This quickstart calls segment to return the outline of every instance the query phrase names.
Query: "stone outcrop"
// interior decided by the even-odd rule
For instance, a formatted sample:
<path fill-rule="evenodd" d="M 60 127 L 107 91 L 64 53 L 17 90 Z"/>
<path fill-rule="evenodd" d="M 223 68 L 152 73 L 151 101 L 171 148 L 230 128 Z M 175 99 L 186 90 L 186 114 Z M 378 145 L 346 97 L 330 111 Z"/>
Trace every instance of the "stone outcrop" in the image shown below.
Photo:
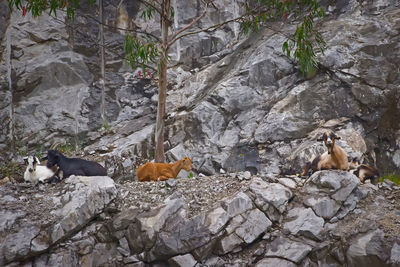
<path fill-rule="evenodd" d="M 303 165 L 314 154 L 322 153 L 325 149 L 322 144 L 317 144 L 315 138 L 324 130 L 333 128 L 342 138 L 339 143 L 350 156 L 364 156 L 364 160 L 384 171 L 393 172 L 400 168 L 399 119 L 400 113 L 398 27 L 399 8 L 397 1 L 361 2 L 352 0 L 341 3 L 322 3 L 328 15 L 316 25 L 328 44 L 325 53 L 318 55 L 319 69 L 313 78 L 305 79 L 291 60 L 282 54 L 281 46 L 286 37 L 270 29 L 263 29 L 250 36 L 239 35 L 238 24 L 233 23 L 216 31 L 185 38 L 171 49 L 171 63 L 175 66 L 168 69 L 169 85 L 167 102 L 166 143 L 167 161 L 172 161 L 184 156 L 192 156 L 196 173 L 210 175 L 225 172 L 247 171 L 268 175 L 299 173 Z M 106 3 L 106 22 L 120 29 L 106 28 L 106 86 L 105 107 L 100 106 L 101 89 L 98 50 L 93 40 L 97 40 L 98 25 L 84 14 L 93 14 L 93 9 L 85 4 L 79 10 L 79 19 L 67 22 L 60 12 L 57 21 L 45 14 L 37 19 L 32 19 L 29 14 L 24 17 L 17 11 L 10 14 L 5 3 L 0 3 L 0 56 L 0 123 L 5 126 L 0 129 L 0 158 L 8 157 L 11 132 L 14 127 L 16 149 L 23 154 L 38 150 L 44 151 L 52 144 L 58 142 L 82 148 L 86 155 L 96 155 L 107 164 L 111 177 L 134 179 L 135 168 L 144 161 L 152 158 L 157 88 L 154 80 L 140 79 L 136 70 L 130 70 L 124 62 L 122 52 L 125 27 L 144 26 L 156 33 L 158 24 L 141 18 L 142 7 L 135 2 L 113 0 Z M 241 6 L 240 1 L 215 1 L 221 12 L 211 10 L 196 27 L 211 25 L 236 16 Z M 201 1 L 191 2 L 176 0 L 174 27 L 184 25 L 196 16 Z M 279 23 L 270 24 L 270 28 L 290 34 L 295 28 Z M 108 125 L 102 128 L 101 111 L 104 107 Z M 338 207 L 325 199 L 324 205 Z M 7 43 L 11 43 L 11 51 L 7 51 Z M 11 66 L 11 75 L 6 71 Z M 8 75 L 12 83 L 10 89 Z M 13 113 L 10 105 L 13 101 Z"/>
<path fill-rule="evenodd" d="M 286 187 L 273 178 L 259 175 L 249 176 L 244 173 L 182 179 L 175 180 L 174 184 L 159 182 L 115 184 L 109 177 L 71 177 L 55 185 L 42 185 L 38 187 L 24 184 L 8 184 L 0 187 L 1 240 L 0 263 L 7 266 L 33 265 L 48 266 L 143 266 L 151 265 L 188 266 L 221 266 L 225 265 L 256 266 L 268 266 L 275 263 L 281 266 L 311 266 L 328 264 L 332 266 L 399 266 L 400 214 L 398 209 L 400 186 L 386 182 L 377 185 L 360 184 L 354 175 L 341 171 L 321 171 L 315 173 L 306 181 L 293 176 L 283 177 L 295 183 L 294 187 Z M 317 211 L 329 201 L 319 202 L 315 199 L 331 199 L 337 206 L 330 216 Z M 356 204 L 343 215 L 339 216 L 351 199 Z M 204 190 L 209 202 L 203 201 L 199 197 Z M 221 193 L 207 195 L 206 191 L 210 190 Z M 365 192 L 359 197 L 353 197 L 358 191 Z"/>
<path fill-rule="evenodd" d="M 342 138 L 338 143 L 351 156 L 362 157 L 385 173 L 400 169 L 400 94 L 399 3 L 391 0 L 323 3 L 327 16 L 317 25 L 327 43 L 326 53 L 318 55 L 319 69 L 314 77 L 304 78 L 294 63 L 281 52 L 281 45 L 286 38 L 271 29 L 278 29 L 287 35 L 294 31 L 293 26 L 276 23 L 249 36 L 240 35 L 235 23 L 213 32 L 184 38 L 171 49 L 171 67 L 168 71 L 169 82 L 166 125 L 166 152 L 169 162 L 188 155 L 193 159 L 195 178 L 140 184 L 133 182 L 136 166 L 152 158 L 157 89 L 155 80 L 139 78 L 137 70 L 130 70 L 123 61 L 122 48 L 126 27 L 145 26 L 157 33 L 157 23 L 145 21 L 140 17 L 143 8 L 136 1 L 112 0 L 106 3 L 106 22 L 120 29 L 106 28 L 106 76 L 105 107 L 100 106 L 101 90 L 98 48 L 94 44 L 98 37 L 98 25 L 86 15 L 94 10 L 85 3 L 79 10 L 80 18 L 69 22 L 60 11 L 57 20 L 45 14 L 38 19 L 9 12 L 5 0 L 0 3 L 0 168 L 11 159 L 10 146 L 13 142 L 20 155 L 44 150 L 57 141 L 82 148 L 83 156 L 94 157 L 104 163 L 113 179 L 130 181 L 119 184 L 107 177 L 71 177 L 56 185 L 5 184 L 0 186 L 0 266 L 144 266 L 148 264 L 179 266 L 250 266 L 400 266 L 399 187 L 387 181 L 378 185 L 362 184 L 351 173 L 332 171 L 316 172 L 306 181 L 294 176 L 311 157 L 327 150 L 315 140 L 325 129 L 333 129 Z M 210 25 L 237 16 L 241 1 L 216 1 L 216 6 L 224 12 L 210 11 L 196 27 Z M 198 15 L 199 1 L 176 0 L 174 25 L 183 25 Z M 103 108 L 109 125 L 104 125 L 100 117 Z"/>
<path fill-rule="evenodd" d="M 58 244 L 72 238 L 76 233 L 81 231 L 97 216 L 104 212 L 106 207 L 116 198 L 117 190 L 112 179 L 105 177 L 86 177 L 72 176 L 63 183 L 52 186 L 43 186 L 37 187 L 28 185 L 25 189 L 22 185 L 7 184 L 1 187 L 1 200 L 0 259 L 0 265 L 25 260 L 44 253 Z"/>

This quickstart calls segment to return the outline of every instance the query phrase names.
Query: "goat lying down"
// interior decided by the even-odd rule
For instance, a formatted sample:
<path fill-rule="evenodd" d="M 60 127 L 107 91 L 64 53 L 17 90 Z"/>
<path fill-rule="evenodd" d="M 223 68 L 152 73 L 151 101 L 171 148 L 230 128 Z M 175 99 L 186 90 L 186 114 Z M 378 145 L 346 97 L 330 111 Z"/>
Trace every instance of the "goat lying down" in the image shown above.
<path fill-rule="evenodd" d="M 67 178 L 72 175 L 87 176 L 107 176 L 107 170 L 98 163 L 77 158 L 69 158 L 63 155 L 59 151 L 55 150 L 48 150 L 47 157 L 44 158 L 47 159 L 47 167 L 51 168 L 56 165 L 58 166 L 58 176 L 60 179 Z"/>
<path fill-rule="evenodd" d="M 171 178 L 176 178 L 182 168 L 189 172 L 192 168 L 192 162 L 189 157 L 185 157 L 171 164 L 165 163 L 154 163 L 148 162 L 138 168 L 137 173 L 137 177 L 138 181 L 156 181 L 160 180 L 162 181 L 167 180 Z"/>
<path fill-rule="evenodd" d="M 380 175 L 379 171 L 375 168 L 369 165 L 365 164 L 360 164 L 360 161 L 356 158 L 350 160 L 349 164 L 350 166 L 351 172 L 359 178 L 360 182 L 365 183 L 366 179 L 371 181 L 371 183 L 375 184 L 379 181 Z"/>
<path fill-rule="evenodd" d="M 310 169 L 314 172 L 320 170 L 327 170 L 331 169 L 348 170 L 349 166 L 348 158 L 346 153 L 339 145 L 335 144 L 335 141 L 341 139 L 335 133 L 331 132 L 325 132 L 321 138 L 317 139 L 317 141 L 323 141 L 325 145 L 329 150 L 324 153 L 316 157 L 306 164 L 302 172 L 302 176 L 307 175 Z"/>
<path fill-rule="evenodd" d="M 27 167 L 24 173 L 24 180 L 27 182 L 35 183 L 36 184 L 40 182 L 44 183 L 54 175 L 54 172 L 50 169 L 45 166 L 39 166 L 40 162 L 38 158 L 34 156 L 29 156 L 24 158 L 24 160 L 27 165 Z"/>

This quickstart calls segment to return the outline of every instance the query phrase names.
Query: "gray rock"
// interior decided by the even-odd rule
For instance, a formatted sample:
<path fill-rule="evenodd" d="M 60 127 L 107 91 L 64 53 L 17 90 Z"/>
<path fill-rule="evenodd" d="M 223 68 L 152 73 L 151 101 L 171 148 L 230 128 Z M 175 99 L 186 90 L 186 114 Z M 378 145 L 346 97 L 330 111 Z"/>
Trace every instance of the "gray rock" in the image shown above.
<path fill-rule="evenodd" d="M 344 171 L 318 171 L 312 175 L 305 185 L 302 190 L 304 193 L 313 194 L 317 192 L 324 193 L 328 195 L 333 199 L 340 202 L 340 203 L 346 200 L 351 193 L 360 183 L 356 176 L 348 172 Z"/>
<path fill-rule="evenodd" d="M 156 242 L 149 252 L 145 252 L 145 257 L 146 261 L 153 261 L 159 258 L 171 257 L 172 256 L 181 253 L 186 253 L 201 247 L 205 245 L 211 241 L 211 234 L 206 223 L 207 221 L 206 216 L 204 213 L 197 216 L 186 221 L 181 222 L 181 224 L 167 231 L 163 231 L 159 233 Z M 176 227 L 179 227 L 179 232 L 176 232 Z"/>
<path fill-rule="evenodd" d="M 218 243 L 217 247 L 217 251 L 218 255 L 223 255 L 228 253 L 232 251 L 239 246 L 245 242 L 238 236 L 234 233 L 232 233 L 227 236 L 222 238 Z"/>
<path fill-rule="evenodd" d="M 5 235 L 5 239 L 0 249 L 0 262 L 4 261 L 9 262 L 24 259 L 32 255 L 36 255 L 44 252 L 52 245 L 61 240 L 69 238 L 82 228 L 97 215 L 101 213 L 116 196 L 117 192 L 114 182 L 108 177 L 94 177 L 70 176 L 65 182 L 69 187 L 70 191 L 58 196 L 60 199 L 69 194 L 71 196 L 66 199 L 61 207 L 56 206 L 51 210 L 51 214 L 43 214 L 35 221 L 30 221 L 15 231 Z M 35 198 L 43 199 L 43 196 L 37 194 L 29 199 L 30 202 Z M 21 217 L 17 217 L 22 214 L 17 211 L 14 221 Z M 50 257 L 49 261 L 54 260 Z"/>
<path fill-rule="evenodd" d="M 384 249 L 383 238 L 384 240 L 384 234 L 380 229 L 364 234 L 356 238 L 350 245 L 346 253 L 346 255 L 349 266 L 355 266 L 361 264 L 367 266 L 387 266 L 386 261 L 390 258 L 389 252 Z"/>
<path fill-rule="evenodd" d="M 229 217 L 234 217 L 247 211 L 253 208 L 253 202 L 245 193 L 241 192 L 231 199 L 227 200 L 222 203 L 223 208 L 228 212 Z"/>
<path fill-rule="evenodd" d="M 136 256 L 133 255 L 125 258 L 123 259 L 125 260 L 123 260 L 125 264 L 134 263 L 136 263 L 140 261 Z"/>
<path fill-rule="evenodd" d="M 126 237 L 128 241 L 131 248 L 135 253 L 140 252 L 145 248 L 149 249 L 153 246 L 156 241 L 156 236 L 162 229 L 167 219 L 177 212 L 184 204 L 184 199 L 178 198 L 169 201 L 155 210 L 148 212 L 142 214 L 136 218 L 136 223 L 129 226 L 128 232 Z"/>
<path fill-rule="evenodd" d="M 295 235 L 299 235 L 316 240 L 322 240 L 322 235 L 324 224 L 324 220 L 320 217 L 316 216 L 312 209 L 308 208 L 307 209 L 299 208 L 294 208 L 289 211 L 287 217 L 288 221 L 284 223 L 284 229 L 288 230 L 291 234 Z"/>
<path fill-rule="evenodd" d="M 60 210 L 56 210 L 55 214 L 61 218 L 59 224 L 65 234 L 69 234 L 71 232 L 76 230 L 76 228 L 84 225 L 92 218 L 103 210 L 105 206 L 115 198 L 117 193 L 113 180 L 108 177 L 71 176 L 65 182 L 72 185 L 76 188 L 83 189 L 81 190 L 76 190 L 71 193 L 70 201 Z M 54 228 L 55 231 L 59 232 L 58 223 Z M 51 241 L 54 242 L 59 241 L 56 239 Z M 87 204 L 91 202 L 91 206 Z M 52 237 L 57 235 L 52 235 Z"/>
<path fill-rule="evenodd" d="M 124 237 L 119 240 L 119 247 L 116 249 L 122 249 L 122 251 L 119 250 L 121 253 L 122 254 L 126 257 L 130 255 L 130 250 L 128 242 L 126 238 Z"/>
<path fill-rule="evenodd" d="M 293 267 L 297 266 L 297 265 L 290 261 L 279 258 L 264 258 L 256 263 L 255 267 L 275 266 L 284 267 Z"/>
<path fill-rule="evenodd" d="M 309 197 L 311 198 L 307 198 L 304 202 L 305 205 L 311 207 L 317 216 L 318 216 L 322 217 L 326 219 L 330 219 L 337 213 L 341 206 L 338 202 L 334 200 L 329 197 L 323 197 L 316 199 L 313 197 Z"/>
<path fill-rule="evenodd" d="M 213 257 L 212 257 L 206 260 L 204 264 L 207 266 L 212 267 L 216 267 L 221 266 L 225 263 L 223 259 L 219 257 L 215 257 L 217 256 Z"/>
<path fill-rule="evenodd" d="M 226 233 L 229 234 L 233 233 L 237 227 L 239 227 L 245 220 L 245 219 L 242 215 L 238 215 L 231 219 L 229 223 L 225 229 Z"/>
<path fill-rule="evenodd" d="M 17 219 L 22 217 L 26 214 L 24 212 L 20 211 L 13 211 L 15 212 L 5 210 L 1 210 L 0 213 L 0 232 L 5 232 L 6 230 L 11 228 L 11 227 Z"/>
<path fill-rule="evenodd" d="M 8 263 L 16 259 L 25 258 L 30 253 L 31 247 L 31 242 L 35 237 L 35 236 L 39 234 L 40 228 L 34 225 L 29 225 L 31 226 L 26 226 L 20 229 L 17 233 L 13 233 L 6 236 L 0 247 L 0 262 L 2 266 L 4 263 Z"/>
<path fill-rule="evenodd" d="M 312 249 L 312 247 L 306 244 L 297 242 L 282 237 L 278 237 L 272 241 L 267 248 L 265 256 L 270 257 L 274 257 L 287 260 L 292 262 L 299 263 L 305 258 Z"/>
<path fill-rule="evenodd" d="M 177 180 L 175 179 L 169 179 L 166 181 L 166 185 L 170 187 L 172 187 L 176 186 L 177 182 Z"/>
<path fill-rule="evenodd" d="M 116 244 L 114 243 L 100 243 L 96 244 L 93 250 L 93 253 L 88 255 L 87 256 L 86 258 L 92 257 L 93 266 L 99 266 L 103 265 L 109 261 L 116 253 L 117 251 Z"/>
<path fill-rule="evenodd" d="M 287 187 L 291 189 L 295 189 L 297 186 L 296 182 L 289 178 L 280 178 L 279 177 L 278 182 Z"/>
<path fill-rule="evenodd" d="M 168 260 L 168 263 L 173 267 L 191 267 L 195 266 L 197 262 L 191 254 L 187 254 L 183 255 L 180 255 L 173 257 Z"/>
<path fill-rule="evenodd" d="M 245 243 L 250 244 L 263 233 L 267 231 L 271 227 L 272 223 L 259 209 L 255 209 L 250 211 L 243 215 L 246 219 L 246 221 L 238 227 L 235 231 L 238 237 L 240 237 Z"/>
<path fill-rule="evenodd" d="M 207 214 L 207 220 L 210 222 L 206 224 L 210 225 L 209 226 L 210 233 L 214 235 L 215 234 L 222 230 L 225 225 L 229 221 L 230 217 L 226 211 L 222 208 L 220 207 L 212 211 Z"/>
<path fill-rule="evenodd" d="M 266 213 L 270 220 L 275 221 L 279 221 L 281 215 L 286 209 L 289 200 L 293 194 L 289 189 L 282 185 L 278 183 L 269 183 L 265 182 L 260 178 L 254 177 L 250 185 L 250 190 L 254 197 L 254 202 L 258 208 Z"/>
<path fill-rule="evenodd" d="M 400 264 L 400 246 L 396 243 L 395 242 L 391 250 L 390 261 L 393 264 L 398 264 L 396 265 Z"/>
<path fill-rule="evenodd" d="M 348 213 L 354 210 L 356 212 L 356 210 L 355 209 L 357 205 L 358 202 L 365 196 L 362 191 L 358 188 L 356 188 L 343 203 L 342 207 L 341 208 L 336 216 L 340 219 L 344 218 Z M 361 212 L 362 211 L 357 211 L 357 212 Z"/>

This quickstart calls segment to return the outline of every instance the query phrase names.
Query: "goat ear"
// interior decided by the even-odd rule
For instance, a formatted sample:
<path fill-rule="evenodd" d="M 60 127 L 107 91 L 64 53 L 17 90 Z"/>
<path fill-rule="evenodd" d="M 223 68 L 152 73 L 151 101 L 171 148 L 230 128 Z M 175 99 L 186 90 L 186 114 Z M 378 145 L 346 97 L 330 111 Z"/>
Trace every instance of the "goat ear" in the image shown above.
<path fill-rule="evenodd" d="M 37 164 L 40 164 L 40 162 L 39 158 L 35 156 L 35 157 Z"/>
<path fill-rule="evenodd" d="M 23 159 L 26 165 L 27 163 L 28 165 L 28 157 L 24 157 Z"/>
<path fill-rule="evenodd" d="M 317 141 L 323 141 L 323 139 L 322 138 L 318 138 Z"/>
<path fill-rule="evenodd" d="M 342 137 L 336 136 L 335 135 L 335 139 L 340 140 L 341 138 Z"/>
<path fill-rule="evenodd" d="M 41 158 L 41 162 L 42 161 L 48 160 L 48 156 L 44 156 L 46 157 Z"/>

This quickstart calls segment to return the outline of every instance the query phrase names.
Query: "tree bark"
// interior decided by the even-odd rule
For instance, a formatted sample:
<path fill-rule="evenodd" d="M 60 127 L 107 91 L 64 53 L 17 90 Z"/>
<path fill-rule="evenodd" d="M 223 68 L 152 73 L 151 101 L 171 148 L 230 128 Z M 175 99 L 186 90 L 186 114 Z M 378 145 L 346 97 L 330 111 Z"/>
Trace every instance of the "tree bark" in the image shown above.
<path fill-rule="evenodd" d="M 160 58 L 159 69 L 158 99 L 157 114 L 156 122 L 155 139 L 155 162 L 162 163 L 165 161 L 164 150 L 164 138 L 165 116 L 166 99 L 167 83 L 167 70 L 168 42 L 168 38 L 169 24 L 168 19 L 171 5 L 170 4 L 170 0 L 163 1 L 162 10 L 163 14 L 161 16 L 162 47 L 162 54 Z"/>
<path fill-rule="evenodd" d="M 105 63 L 104 42 L 104 31 L 103 22 L 104 24 L 103 13 L 104 9 L 103 4 L 103 0 L 98 0 L 99 8 L 99 19 L 100 23 L 99 26 L 100 44 L 101 72 L 101 77 L 100 81 L 101 89 L 101 97 L 100 110 L 102 121 L 103 126 L 105 126 L 107 122 L 106 120 L 105 113 Z"/>

